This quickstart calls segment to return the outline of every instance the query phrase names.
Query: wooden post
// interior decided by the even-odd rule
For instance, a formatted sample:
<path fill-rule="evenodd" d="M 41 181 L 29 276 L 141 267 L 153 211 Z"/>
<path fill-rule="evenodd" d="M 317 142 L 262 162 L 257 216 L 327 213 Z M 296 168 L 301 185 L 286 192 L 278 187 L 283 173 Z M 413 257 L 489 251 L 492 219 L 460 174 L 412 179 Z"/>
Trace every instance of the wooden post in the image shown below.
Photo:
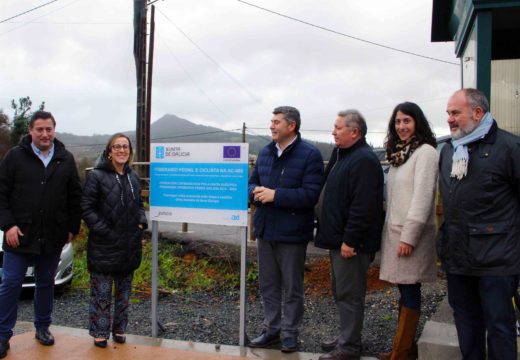
<path fill-rule="evenodd" d="M 146 117 L 144 123 L 144 127 L 142 135 L 143 139 L 142 138 L 143 153 L 144 159 L 140 161 L 149 162 L 150 160 L 151 130 L 150 129 L 151 120 L 152 86 L 153 64 L 154 46 L 155 22 L 155 6 L 151 5 L 150 34 L 148 54 L 148 68 L 146 82 Z M 142 169 L 141 177 L 148 178 L 150 177 L 150 170 L 149 166 L 144 166 Z"/>

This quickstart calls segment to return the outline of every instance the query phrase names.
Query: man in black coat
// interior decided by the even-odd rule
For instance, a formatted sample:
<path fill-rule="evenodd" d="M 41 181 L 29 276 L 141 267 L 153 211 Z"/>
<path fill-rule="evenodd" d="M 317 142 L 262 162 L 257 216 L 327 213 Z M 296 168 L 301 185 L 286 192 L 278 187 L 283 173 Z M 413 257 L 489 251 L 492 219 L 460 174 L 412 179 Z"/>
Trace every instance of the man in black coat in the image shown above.
<path fill-rule="evenodd" d="M 520 138 L 498 128 L 497 124 L 489 112 L 489 102 L 483 93 L 475 89 L 462 89 L 453 94 L 447 105 L 448 122 L 452 139 L 442 150 L 440 160 L 440 188 L 444 210 L 444 221 L 440 228 L 437 245 L 438 253 L 447 276 L 449 304 L 453 307 L 460 348 L 464 359 L 486 359 L 486 338 L 487 337 L 487 359 L 517 359 L 517 346 L 515 320 L 512 298 L 517 288 L 520 268 Z"/>
<path fill-rule="evenodd" d="M 49 332 L 54 294 L 54 279 L 63 246 L 79 232 L 81 211 L 80 210 L 81 187 L 73 155 L 54 136 L 56 121 L 50 112 L 38 111 L 32 115 L 29 124 L 29 134 L 22 138 L 19 145 L 9 151 L 0 164 L 0 227 L 5 233 L 3 244 L 4 252 L 2 282 L 0 289 L 0 358 L 6 356 L 16 320 L 17 304 L 26 272 L 29 266 L 33 266 L 36 286 L 34 294 L 36 339 L 43 345 L 54 345 L 54 336 Z"/>
<path fill-rule="evenodd" d="M 346 110 L 339 113 L 334 125 L 333 134 L 336 146 L 326 170 L 326 180 L 322 190 L 317 208 L 319 226 L 315 246 L 330 249 L 330 255 L 332 271 L 333 291 L 340 318 L 340 334 L 335 340 L 323 342 L 322 346 L 328 353 L 320 356 L 319 360 L 346 360 L 359 359 L 361 354 L 361 332 L 363 324 L 367 269 L 380 247 L 383 218 L 383 173 L 379 160 L 365 140 L 367 129 L 365 120 L 357 110 Z"/>

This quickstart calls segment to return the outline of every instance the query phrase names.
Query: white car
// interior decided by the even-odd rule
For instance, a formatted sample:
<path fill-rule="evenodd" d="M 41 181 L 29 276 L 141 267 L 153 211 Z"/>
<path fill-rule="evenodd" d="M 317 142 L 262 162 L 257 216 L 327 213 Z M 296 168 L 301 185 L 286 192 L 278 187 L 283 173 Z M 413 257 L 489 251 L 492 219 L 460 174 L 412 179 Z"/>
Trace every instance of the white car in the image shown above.
<path fill-rule="evenodd" d="M 72 281 L 73 271 L 73 249 L 71 244 L 67 243 L 63 248 L 57 270 L 55 278 L 55 286 L 63 286 L 68 284 Z M 23 288 L 35 288 L 34 275 L 34 271 L 32 266 L 27 269 L 25 278 L 23 284 Z M 4 234 L 2 230 L 0 230 L 0 283 L 3 265 L 3 257 L 4 253 L 2 247 L 4 238 Z"/>

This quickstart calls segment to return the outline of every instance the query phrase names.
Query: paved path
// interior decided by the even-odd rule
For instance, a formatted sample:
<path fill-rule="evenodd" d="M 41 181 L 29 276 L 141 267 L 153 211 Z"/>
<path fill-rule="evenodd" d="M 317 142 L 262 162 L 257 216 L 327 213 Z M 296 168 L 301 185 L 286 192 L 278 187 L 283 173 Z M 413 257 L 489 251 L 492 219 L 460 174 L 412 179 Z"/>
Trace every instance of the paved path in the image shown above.
<path fill-rule="evenodd" d="M 19 322 L 16 326 L 17 334 L 10 341 L 11 347 L 7 358 L 11 360 L 43 359 L 76 360 L 92 359 L 97 360 L 120 359 L 129 360 L 144 360 L 148 359 L 159 360 L 227 360 L 252 359 L 279 360 L 317 360 L 320 354 L 304 353 L 283 354 L 279 350 L 259 349 L 253 349 L 235 346 L 207 344 L 145 337 L 132 335 L 127 335 L 127 344 L 117 344 L 110 341 L 108 347 L 104 349 L 94 347 L 92 338 L 88 334 L 88 330 L 56 326 L 51 326 L 51 330 L 55 336 L 56 342 L 54 346 L 42 346 L 34 338 L 34 331 L 31 323 Z M 363 357 L 364 360 L 369 360 L 374 358 Z"/>

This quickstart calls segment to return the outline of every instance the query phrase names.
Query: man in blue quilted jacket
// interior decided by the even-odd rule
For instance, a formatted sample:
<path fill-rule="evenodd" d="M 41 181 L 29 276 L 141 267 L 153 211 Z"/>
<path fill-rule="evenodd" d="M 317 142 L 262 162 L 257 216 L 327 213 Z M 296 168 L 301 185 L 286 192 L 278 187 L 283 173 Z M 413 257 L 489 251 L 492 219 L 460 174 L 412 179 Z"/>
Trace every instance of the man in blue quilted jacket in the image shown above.
<path fill-rule="evenodd" d="M 256 206 L 254 218 L 254 234 L 257 240 L 259 272 L 259 287 L 263 302 L 264 311 L 263 332 L 249 343 L 249 347 L 266 347 L 279 342 L 282 336 L 282 352 L 295 352 L 298 347 L 298 330 L 302 320 L 304 304 L 303 280 L 307 243 L 313 239 L 314 221 L 314 207 L 319 197 L 323 176 L 323 159 L 318 149 L 309 143 L 302 141 L 299 131 L 301 122 L 299 110 L 289 106 L 282 106 L 274 109 L 270 127 L 273 141 L 262 149 L 258 156 L 254 170 L 249 180 L 249 198 Z"/>

